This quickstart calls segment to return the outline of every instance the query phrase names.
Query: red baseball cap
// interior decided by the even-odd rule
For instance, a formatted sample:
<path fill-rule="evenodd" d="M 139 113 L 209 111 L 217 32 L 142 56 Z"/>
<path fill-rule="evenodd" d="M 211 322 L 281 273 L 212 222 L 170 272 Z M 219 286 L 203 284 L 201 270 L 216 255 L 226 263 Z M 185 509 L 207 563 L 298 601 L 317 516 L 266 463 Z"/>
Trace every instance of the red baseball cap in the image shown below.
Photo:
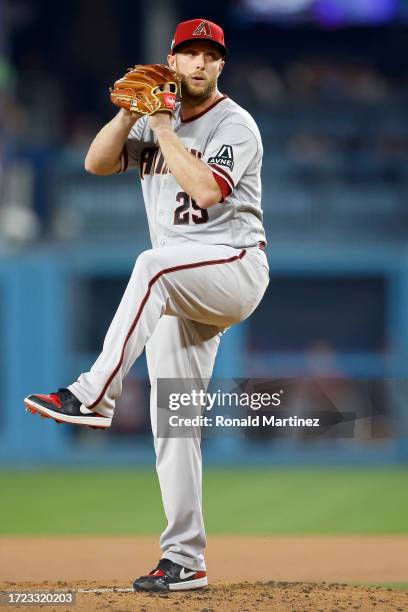
<path fill-rule="evenodd" d="M 171 44 L 171 51 L 173 54 L 178 46 L 185 42 L 195 40 L 205 40 L 213 43 L 220 48 L 220 51 L 224 57 L 227 53 L 227 49 L 224 42 L 224 33 L 222 28 L 213 22 L 205 19 L 192 19 L 178 24 Z"/>

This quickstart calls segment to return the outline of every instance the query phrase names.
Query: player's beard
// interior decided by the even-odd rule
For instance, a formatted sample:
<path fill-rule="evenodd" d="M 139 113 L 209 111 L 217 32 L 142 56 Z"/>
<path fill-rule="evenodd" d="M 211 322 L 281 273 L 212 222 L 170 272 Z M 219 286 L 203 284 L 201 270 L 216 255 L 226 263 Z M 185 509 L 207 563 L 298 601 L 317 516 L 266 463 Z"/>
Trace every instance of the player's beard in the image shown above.
<path fill-rule="evenodd" d="M 211 98 L 216 90 L 217 84 L 217 80 L 215 79 L 211 81 L 206 81 L 204 87 L 191 87 L 186 77 L 183 76 L 181 84 L 181 94 L 184 101 L 188 103 L 201 104 Z"/>

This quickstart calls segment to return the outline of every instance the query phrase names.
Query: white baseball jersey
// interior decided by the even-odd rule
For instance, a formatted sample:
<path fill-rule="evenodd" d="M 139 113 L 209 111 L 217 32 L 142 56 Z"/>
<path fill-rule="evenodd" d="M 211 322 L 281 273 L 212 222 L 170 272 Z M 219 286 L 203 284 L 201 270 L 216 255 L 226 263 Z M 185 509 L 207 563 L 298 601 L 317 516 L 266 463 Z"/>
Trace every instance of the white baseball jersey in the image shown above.
<path fill-rule="evenodd" d="M 174 130 L 187 149 L 210 167 L 222 193 L 222 201 L 208 209 L 201 209 L 180 186 L 169 171 L 159 147 L 154 132 L 150 129 L 147 115 L 138 120 L 131 131 L 122 155 L 122 172 L 134 168 L 139 168 L 152 245 L 156 248 L 194 242 L 229 245 L 236 248 L 253 246 L 260 242 L 266 242 L 262 219 L 260 175 L 263 151 L 260 133 L 251 115 L 228 97 L 223 96 L 205 111 L 187 120 L 183 120 L 180 104 L 177 105 L 173 125 Z"/>

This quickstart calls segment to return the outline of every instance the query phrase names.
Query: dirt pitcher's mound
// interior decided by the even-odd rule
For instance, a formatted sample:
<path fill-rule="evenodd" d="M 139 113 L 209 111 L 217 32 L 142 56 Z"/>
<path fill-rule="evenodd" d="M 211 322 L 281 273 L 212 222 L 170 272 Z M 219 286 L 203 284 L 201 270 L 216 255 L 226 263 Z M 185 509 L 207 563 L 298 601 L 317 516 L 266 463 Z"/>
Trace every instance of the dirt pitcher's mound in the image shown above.
<path fill-rule="evenodd" d="M 352 586 L 341 584 L 286 582 L 265 582 L 217 583 L 205 589 L 181 593 L 172 592 L 168 594 L 145 594 L 132 592 L 128 584 L 113 581 L 109 584 L 82 581 L 69 584 L 61 581 L 55 584 L 45 583 L 41 584 L 27 583 L 13 584 L 9 582 L 0 584 L 0 589 L 4 591 L 21 590 L 25 591 L 42 590 L 73 590 L 76 595 L 76 603 L 71 608 L 63 605 L 56 606 L 46 605 L 46 610 L 58 612 L 64 611 L 87 612 L 95 610 L 130 611 L 150 612 L 163 610 L 213 612 L 257 611 L 324 612 L 339 612 L 343 610 L 380 611 L 404 611 L 408 609 L 408 591 L 399 591 L 383 588 Z M 12 605 L 13 609 L 24 609 L 24 606 Z"/>
<path fill-rule="evenodd" d="M 408 557 L 408 536 L 345 537 L 281 536 L 212 536 L 209 540 L 207 559 L 210 587 L 202 591 L 179 593 L 174 592 L 164 595 L 134 593 L 131 588 L 134 578 L 153 568 L 160 554 L 155 536 L 111 537 L 106 536 L 5 537 L 0 539 L 0 588 L 7 591 L 64 590 L 72 589 L 76 595 L 76 606 L 60 605 L 45 605 L 46 610 L 81 612 L 99 610 L 145 612 L 166 610 L 211 612 L 255 610 L 328 612 L 351 610 L 367 610 L 408 611 L 408 592 L 388 590 L 384 588 L 353 587 L 344 583 L 375 584 L 389 582 L 407 582 L 406 561 Z"/>

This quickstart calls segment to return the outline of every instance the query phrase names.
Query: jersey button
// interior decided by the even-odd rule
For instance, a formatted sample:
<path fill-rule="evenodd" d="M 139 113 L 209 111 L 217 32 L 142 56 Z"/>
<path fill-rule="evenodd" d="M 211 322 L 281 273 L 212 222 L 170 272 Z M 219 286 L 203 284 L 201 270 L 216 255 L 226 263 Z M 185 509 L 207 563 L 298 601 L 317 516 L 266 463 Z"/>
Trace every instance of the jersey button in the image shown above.
<path fill-rule="evenodd" d="M 159 212 L 159 216 L 162 217 L 163 217 L 165 211 L 162 209 L 160 209 Z"/>

